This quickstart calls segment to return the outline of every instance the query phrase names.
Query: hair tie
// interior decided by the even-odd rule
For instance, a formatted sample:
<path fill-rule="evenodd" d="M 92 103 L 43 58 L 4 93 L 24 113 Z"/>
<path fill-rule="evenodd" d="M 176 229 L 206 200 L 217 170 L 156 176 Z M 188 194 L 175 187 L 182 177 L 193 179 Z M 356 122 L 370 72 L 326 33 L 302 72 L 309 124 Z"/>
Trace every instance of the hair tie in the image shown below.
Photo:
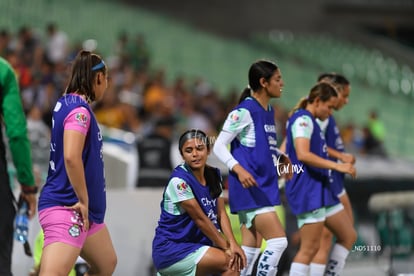
<path fill-rule="evenodd" d="M 96 71 L 106 66 L 105 65 L 105 64 L 103 60 L 100 60 L 102 61 L 91 68 L 93 70 L 91 71 Z"/>

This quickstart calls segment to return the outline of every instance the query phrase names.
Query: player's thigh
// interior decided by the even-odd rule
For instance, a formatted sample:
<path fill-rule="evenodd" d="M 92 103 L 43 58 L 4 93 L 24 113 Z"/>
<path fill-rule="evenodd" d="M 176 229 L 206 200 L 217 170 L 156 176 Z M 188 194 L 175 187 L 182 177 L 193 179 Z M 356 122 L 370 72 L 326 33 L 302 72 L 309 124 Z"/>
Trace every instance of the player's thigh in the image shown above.
<path fill-rule="evenodd" d="M 347 193 L 346 192 L 338 198 L 340 199 L 340 200 L 343 205 L 346 212 L 349 215 L 350 221 L 353 225 L 354 221 L 352 206 L 350 200 L 350 199 Z"/>
<path fill-rule="evenodd" d="M 352 224 L 348 215 L 344 209 L 332 215 L 327 217 L 325 223 L 325 224 L 331 231 L 337 239 L 337 243 L 341 244 L 349 249 L 351 248 L 356 239 L 356 232 Z"/>
<path fill-rule="evenodd" d="M 219 273 L 223 272 L 227 270 L 230 259 L 230 257 L 224 253 L 224 251 L 217 248 L 211 247 L 209 247 L 209 248 L 200 260 L 197 265 L 196 275 L 205 275 L 213 273 Z"/>
<path fill-rule="evenodd" d="M 80 252 L 80 248 L 67 244 L 60 242 L 55 242 L 46 246 L 43 250 L 41 259 L 40 274 L 38 275 L 53 275 L 57 276 L 61 275 L 63 276 L 67 276 L 73 267 Z"/>
<path fill-rule="evenodd" d="M 95 233 L 87 237 L 81 252 L 81 257 L 85 259 L 92 269 L 104 272 L 110 272 L 114 270 L 117 262 L 117 258 L 115 250 L 108 230 L 106 225 L 99 230 Z"/>
<path fill-rule="evenodd" d="M 285 237 L 286 235 L 283 227 L 275 211 L 273 210 L 274 211 L 257 214 L 254 221 L 254 225 L 256 229 L 261 235 L 265 240 L 271 239 L 274 238 Z"/>

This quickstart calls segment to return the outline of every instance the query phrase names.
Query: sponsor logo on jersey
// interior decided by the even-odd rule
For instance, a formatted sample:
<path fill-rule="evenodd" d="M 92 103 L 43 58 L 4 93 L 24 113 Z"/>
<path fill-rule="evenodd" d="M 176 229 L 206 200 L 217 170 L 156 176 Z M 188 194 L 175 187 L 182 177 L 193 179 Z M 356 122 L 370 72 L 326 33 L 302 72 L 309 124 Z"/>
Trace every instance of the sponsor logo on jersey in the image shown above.
<path fill-rule="evenodd" d="M 275 133 L 276 133 L 276 129 L 275 125 L 271 125 L 266 124 L 264 125 L 264 129 L 266 132 Z"/>
<path fill-rule="evenodd" d="M 82 127 L 86 127 L 86 124 L 88 120 L 88 118 L 86 114 L 82 113 L 78 112 L 80 113 L 76 113 L 75 118 L 75 119 L 79 125 L 84 126 Z"/>

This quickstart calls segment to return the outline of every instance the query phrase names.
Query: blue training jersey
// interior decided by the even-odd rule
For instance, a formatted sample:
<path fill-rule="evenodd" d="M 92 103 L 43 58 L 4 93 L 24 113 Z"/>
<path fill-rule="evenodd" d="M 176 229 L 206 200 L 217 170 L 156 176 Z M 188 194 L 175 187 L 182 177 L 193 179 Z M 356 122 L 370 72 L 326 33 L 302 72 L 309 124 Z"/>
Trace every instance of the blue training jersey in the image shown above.
<path fill-rule="evenodd" d="M 317 121 L 322 127 L 322 131 L 324 134 L 327 146 L 340 152 L 345 152 L 345 147 L 334 117 L 332 115 L 324 121 Z M 344 182 L 345 174 L 341 172 L 336 171 L 332 171 L 333 182 L 331 186 L 332 190 L 336 195 L 342 192 L 344 188 Z M 328 157 L 333 161 L 337 162 L 338 160 L 332 157 Z"/>
<path fill-rule="evenodd" d="M 63 152 L 63 144 L 64 120 L 72 110 L 78 107 L 84 107 L 89 111 L 91 120 L 89 129 L 86 138 L 82 156 L 89 200 L 89 220 L 96 223 L 103 223 L 106 209 L 106 194 L 104 170 L 103 157 L 103 145 L 101 133 L 97 122 L 89 105 L 78 95 L 71 94 L 62 96 L 57 102 L 53 111 L 51 140 L 50 149 L 50 159 L 47 179 L 40 194 L 38 207 L 39 211 L 46 208 L 56 206 L 70 206 L 79 201 L 70 182 L 65 168 Z M 82 118 L 79 118 L 79 122 L 82 123 Z"/>
<path fill-rule="evenodd" d="M 231 153 L 241 166 L 247 170 L 254 178 L 259 186 L 244 188 L 238 179 L 237 175 L 234 172 L 230 171 L 228 179 L 229 201 L 230 208 L 232 213 L 237 213 L 238 211 L 247 210 L 269 206 L 280 205 L 280 200 L 278 186 L 278 177 L 276 168 L 278 159 L 276 129 L 274 118 L 274 111 L 270 104 L 266 111 L 254 98 L 248 97 L 233 110 L 244 109 L 249 112 L 253 122 L 254 128 L 255 144 L 250 146 L 243 144 L 240 138 L 236 137 L 231 143 Z"/>
<path fill-rule="evenodd" d="M 202 232 L 190 216 L 181 208 L 179 203 L 185 200 L 195 198 L 204 212 L 219 231 L 217 207 L 218 198 L 213 198 L 210 194 L 209 185 L 203 186 L 195 177 L 191 172 L 190 168 L 184 164 L 176 167 L 172 173 L 169 182 L 164 191 L 162 200 L 160 205 L 161 209 L 161 213 L 155 233 L 152 246 L 152 256 L 155 267 L 159 270 L 167 267 L 183 259 L 188 255 L 205 245 L 212 246 L 212 241 L 206 236 Z M 221 179 L 221 175 L 218 169 L 213 168 L 217 174 L 218 178 Z"/>
<path fill-rule="evenodd" d="M 288 180 L 285 187 L 287 200 L 294 214 L 296 215 L 312 211 L 321 207 L 334 205 L 340 202 L 334 193 L 330 190 L 330 185 L 332 181 L 330 174 L 330 170 L 313 167 L 305 164 L 298 160 L 295 149 L 294 140 L 295 138 L 294 127 L 301 129 L 311 128 L 310 139 L 310 151 L 319 156 L 326 159 L 328 158 L 325 139 L 318 124 L 310 112 L 304 109 L 299 109 L 290 117 L 287 123 L 286 151 L 293 165 L 296 169 L 293 174 L 292 179 Z"/>

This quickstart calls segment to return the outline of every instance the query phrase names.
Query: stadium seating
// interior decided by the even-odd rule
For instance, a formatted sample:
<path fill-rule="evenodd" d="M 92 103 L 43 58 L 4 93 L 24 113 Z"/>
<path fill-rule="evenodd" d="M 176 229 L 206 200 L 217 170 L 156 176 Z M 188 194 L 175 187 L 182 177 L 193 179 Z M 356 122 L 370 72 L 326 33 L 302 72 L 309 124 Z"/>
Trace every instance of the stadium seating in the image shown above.
<path fill-rule="evenodd" d="M 413 155 L 414 139 L 409 139 L 414 133 L 414 125 L 410 122 L 413 112 L 410 106 L 414 98 L 413 70 L 406 65 L 397 64 L 391 57 L 387 57 L 377 50 L 369 49 L 323 34 L 304 34 L 276 31 L 251 37 L 252 44 L 217 37 L 200 31 L 169 18 L 160 16 L 141 9 L 110 1 L 84 1 L 80 0 L 64 1 L 40 0 L 36 1 L 20 0 L 26 8 L 22 9 L 12 0 L 5 0 L 0 3 L 0 25 L 14 31 L 22 25 L 32 26 L 39 35 L 44 34 L 45 23 L 53 21 L 70 36 L 72 43 L 78 43 L 90 38 L 96 39 L 98 43 L 97 50 L 105 56 L 111 55 L 119 32 L 126 31 L 131 37 L 141 32 L 150 46 L 152 66 L 166 68 L 167 80 L 171 80 L 180 74 L 189 78 L 203 77 L 224 95 L 233 87 L 240 89 L 247 85 L 246 71 L 251 62 L 259 58 L 269 58 L 277 61 L 281 68 L 285 83 L 283 98 L 278 100 L 289 109 L 305 94 L 314 83 L 317 75 L 324 71 L 335 71 L 344 73 L 352 82 L 353 94 L 347 107 L 336 115 L 340 123 L 351 121 L 357 124 L 364 124 L 371 109 L 377 109 L 387 128 L 386 147 L 392 155 L 409 157 Z"/>

